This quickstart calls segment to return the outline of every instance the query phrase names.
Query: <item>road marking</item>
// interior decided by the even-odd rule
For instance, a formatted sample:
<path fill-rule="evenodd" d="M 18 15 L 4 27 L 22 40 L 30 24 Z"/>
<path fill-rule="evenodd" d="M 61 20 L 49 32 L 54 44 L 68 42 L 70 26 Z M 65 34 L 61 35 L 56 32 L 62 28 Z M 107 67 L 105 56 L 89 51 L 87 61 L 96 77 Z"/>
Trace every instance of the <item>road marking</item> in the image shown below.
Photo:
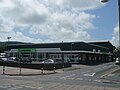
<path fill-rule="evenodd" d="M 36 89 L 42 89 L 44 87 L 39 87 Z"/>
<path fill-rule="evenodd" d="M 116 74 L 110 74 L 107 76 L 114 76 Z"/>
<path fill-rule="evenodd" d="M 84 76 L 93 76 L 97 73 L 91 73 L 89 74 L 84 74 Z"/>
<path fill-rule="evenodd" d="M 25 86 L 26 88 L 37 89 L 42 89 L 42 87 L 37 87 L 29 86 Z"/>
<path fill-rule="evenodd" d="M 112 73 L 118 69 L 120 68 L 118 68 L 114 69 L 114 68 L 111 70 L 107 73 L 106 73 L 99 78 L 103 78 L 107 76 Z"/>
<path fill-rule="evenodd" d="M 39 87 L 27 86 L 22 85 L 23 87 L 33 89 L 42 89 L 44 87 Z"/>
<path fill-rule="evenodd" d="M 101 80 L 92 80 L 96 82 L 101 82 Z"/>
<path fill-rule="evenodd" d="M 85 79 L 85 81 L 92 81 L 92 79 Z"/>

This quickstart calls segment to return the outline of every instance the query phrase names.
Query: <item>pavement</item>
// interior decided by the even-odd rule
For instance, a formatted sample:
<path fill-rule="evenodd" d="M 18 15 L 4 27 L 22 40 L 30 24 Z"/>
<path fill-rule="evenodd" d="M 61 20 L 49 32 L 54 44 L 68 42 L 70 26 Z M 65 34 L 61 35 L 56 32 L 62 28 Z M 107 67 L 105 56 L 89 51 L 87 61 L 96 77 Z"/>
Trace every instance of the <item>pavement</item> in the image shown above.
<path fill-rule="evenodd" d="M 56 70 L 44 70 L 30 69 L 25 68 L 11 67 L 5 66 L 5 68 L 2 66 L 0 66 L 0 74 L 4 74 L 3 73 L 6 75 L 12 75 L 10 76 L 18 75 L 22 75 L 25 76 L 23 75 L 28 76 L 32 75 L 30 76 L 35 75 L 45 75 L 49 74 L 62 73 L 65 71 L 68 71 L 80 69 L 85 67 L 89 67 L 90 66 L 82 65 L 74 65 L 71 67 L 58 69 Z"/>
<path fill-rule="evenodd" d="M 57 73 L 55 71 L 48 71 L 48 70 L 36 70 L 36 69 L 27 69 L 27 68 L 16 68 L 16 67 L 7 67 L 7 66 L 5 67 L 5 71 L 3 70 L 3 66 L 0 67 L 0 74 L 3 74 L 4 73 L 6 75 L 14 76 L 17 75 L 17 76 L 22 75 L 22 76 L 32 76 L 32 75 L 46 75 L 46 74 L 54 74 L 54 73 Z M 4 72 L 3 72 L 4 71 Z"/>

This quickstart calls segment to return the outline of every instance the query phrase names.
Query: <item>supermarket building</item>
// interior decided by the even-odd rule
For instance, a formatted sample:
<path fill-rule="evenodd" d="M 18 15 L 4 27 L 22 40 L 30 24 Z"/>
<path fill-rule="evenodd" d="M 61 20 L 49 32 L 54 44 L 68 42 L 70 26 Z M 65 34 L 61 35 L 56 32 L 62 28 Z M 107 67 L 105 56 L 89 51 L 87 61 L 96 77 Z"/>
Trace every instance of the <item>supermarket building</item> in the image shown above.
<path fill-rule="evenodd" d="M 9 55 L 7 56 L 22 57 L 28 57 L 32 59 L 32 61 L 42 61 L 49 58 L 61 61 L 65 63 L 71 61 L 73 63 L 81 63 L 86 64 L 93 63 L 106 62 L 113 61 L 114 55 L 113 53 L 114 47 L 109 41 L 100 41 L 96 42 L 64 42 L 52 43 L 48 43 L 32 44 L 14 44 L 8 45 L 8 51 L 5 52 Z"/>

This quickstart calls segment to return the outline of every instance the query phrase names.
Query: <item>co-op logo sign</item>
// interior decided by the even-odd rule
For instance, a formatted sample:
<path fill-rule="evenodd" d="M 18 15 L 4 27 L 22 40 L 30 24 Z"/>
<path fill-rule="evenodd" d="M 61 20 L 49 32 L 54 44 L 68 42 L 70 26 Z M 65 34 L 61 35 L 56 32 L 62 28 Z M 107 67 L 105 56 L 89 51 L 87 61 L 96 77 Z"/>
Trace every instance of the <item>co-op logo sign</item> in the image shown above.
<path fill-rule="evenodd" d="M 27 52 L 36 52 L 36 49 L 34 48 L 22 48 L 17 50 L 22 53 Z"/>

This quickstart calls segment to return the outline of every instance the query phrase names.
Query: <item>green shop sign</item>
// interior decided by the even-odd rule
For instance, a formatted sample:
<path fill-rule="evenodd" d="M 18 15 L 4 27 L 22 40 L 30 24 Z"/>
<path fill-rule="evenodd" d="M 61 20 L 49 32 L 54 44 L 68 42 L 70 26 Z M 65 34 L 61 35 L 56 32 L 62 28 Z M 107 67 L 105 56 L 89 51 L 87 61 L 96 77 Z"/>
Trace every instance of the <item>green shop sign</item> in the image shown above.
<path fill-rule="evenodd" d="M 32 53 L 36 52 L 36 49 L 34 48 L 22 48 L 17 50 L 22 53 L 29 52 L 27 53 Z"/>

